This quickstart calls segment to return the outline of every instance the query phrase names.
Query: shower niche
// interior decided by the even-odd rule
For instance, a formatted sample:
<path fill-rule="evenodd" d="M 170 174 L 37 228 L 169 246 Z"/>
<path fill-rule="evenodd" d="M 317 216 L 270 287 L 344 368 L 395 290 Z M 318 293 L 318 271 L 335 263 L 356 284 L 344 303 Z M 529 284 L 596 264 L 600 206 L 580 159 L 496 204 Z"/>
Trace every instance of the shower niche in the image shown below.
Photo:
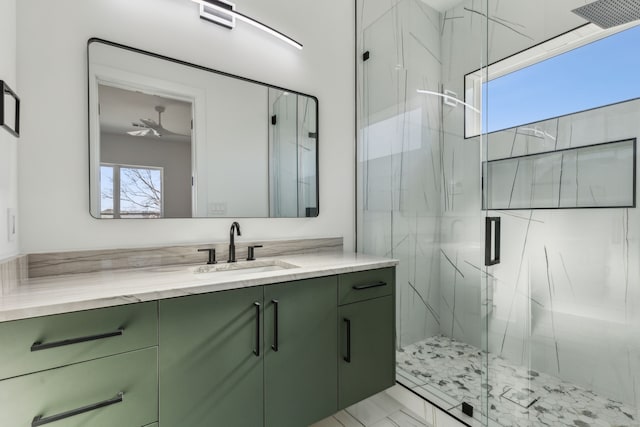
<path fill-rule="evenodd" d="M 467 425 L 518 426 L 640 426 L 640 320 L 640 216 L 636 208 L 636 140 L 640 132 L 640 84 L 636 76 L 640 61 L 631 53 L 640 42 L 640 29 L 634 21 L 604 29 L 572 11 L 586 3 L 582 0 L 561 2 L 525 0 L 506 1 L 357 0 L 357 50 L 361 54 L 357 69 L 357 251 L 397 258 L 396 381 Z M 499 263 L 486 264 L 485 236 L 486 218 L 500 218 Z"/>

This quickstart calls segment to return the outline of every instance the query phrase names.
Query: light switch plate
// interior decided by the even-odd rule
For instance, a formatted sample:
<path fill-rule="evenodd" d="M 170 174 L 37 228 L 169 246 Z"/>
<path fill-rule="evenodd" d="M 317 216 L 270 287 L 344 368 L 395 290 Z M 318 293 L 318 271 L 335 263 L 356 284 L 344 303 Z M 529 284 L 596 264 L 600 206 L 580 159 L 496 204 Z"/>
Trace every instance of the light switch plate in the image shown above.
<path fill-rule="evenodd" d="M 12 208 L 7 208 L 7 237 L 9 242 L 15 241 L 17 234 L 17 226 L 16 211 Z"/>

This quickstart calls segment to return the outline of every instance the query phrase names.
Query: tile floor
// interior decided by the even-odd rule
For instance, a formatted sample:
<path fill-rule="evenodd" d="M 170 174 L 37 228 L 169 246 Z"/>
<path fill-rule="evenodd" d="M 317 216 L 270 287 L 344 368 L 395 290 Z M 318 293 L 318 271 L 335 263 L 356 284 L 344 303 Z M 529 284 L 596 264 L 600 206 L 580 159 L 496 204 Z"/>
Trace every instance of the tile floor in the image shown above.
<path fill-rule="evenodd" d="M 497 356 L 490 354 L 488 359 L 490 380 L 489 394 L 490 414 L 489 426 L 527 427 L 532 426 L 625 427 L 640 426 L 635 409 L 624 404 L 598 395 L 587 389 L 561 380 L 555 377 L 520 366 L 516 366 Z M 397 380 L 440 407 L 457 414 L 463 401 L 467 402 L 476 408 L 480 408 L 482 355 L 480 350 L 470 345 L 442 336 L 437 336 L 405 347 L 397 353 Z M 479 417 L 476 409 L 476 422 Z"/>
<path fill-rule="evenodd" d="M 424 400 L 400 385 L 397 385 L 366 400 L 354 405 L 310 426 L 313 427 L 463 427 L 463 425 L 444 412 L 440 411 Z"/>

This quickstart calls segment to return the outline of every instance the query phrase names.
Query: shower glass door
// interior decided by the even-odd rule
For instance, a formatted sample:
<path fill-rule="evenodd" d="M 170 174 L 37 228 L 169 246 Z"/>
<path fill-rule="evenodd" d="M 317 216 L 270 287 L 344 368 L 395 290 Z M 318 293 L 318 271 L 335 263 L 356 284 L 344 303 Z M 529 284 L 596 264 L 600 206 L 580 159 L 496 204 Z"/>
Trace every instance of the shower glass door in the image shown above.
<path fill-rule="evenodd" d="M 472 0 L 447 2 L 426 0 L 357 0 L 358 95 L 357 198 L 357 248 L 360 252 L 397 258 L 397 382 L 469 425 L 504 426 L 638 426 L 640 401 L 640 215 L 636 209 L 637 139 L 640 132 L 640 54 L 640 27 L 634 22 L 603 29 L 572 11 L 588 3 L 584 0 Z M 606 10 L 607 1 L 599 1 L 591 18 L 601 23 L 624 9 Z"/>
<path fill-rule="evenodd" d="M 640 216 L 636 208 L 636 139 L 640 133 L 640 85 L 637 77 L 640 30 L 634 23 L 604 30 L 571 12 L 585 1 L 554 1 L 512 0 L 489 2 L 489 68 L 465 76 L 469 86 L 479 85 L 484 112 L 481 130 L 468 125 L 466 131 L 482 133 L 483 209 L 488 218 L 500 218 L 500 263 L 485 267 L 484 283 L 485 329 L 488 370 L 488 423 L 503 426 L 639 426 L 640 386 L 640 260 L 639 246 Z"/>
<path fill-rule="evenodd" d="M 463 104 L 465 74 L 485 66 L 487 2 L 476 0 L 446 3 L 426 0 L 357 0 L 358 52 L 357 245 L 358 252 L 393 257 L 399 260 L 396 279 L 397 311 L 397 382 L 461 420 L 482 423 L 487 412 L 486 387 L 486 353 L 483 349 L 483 266 L 482 226 L 485 213 L 481 210 L 480 171 L 481 136 L 466 140 L 464 133 L 465 117 L 479 122 L 479 117 L 470 117 Z"/>

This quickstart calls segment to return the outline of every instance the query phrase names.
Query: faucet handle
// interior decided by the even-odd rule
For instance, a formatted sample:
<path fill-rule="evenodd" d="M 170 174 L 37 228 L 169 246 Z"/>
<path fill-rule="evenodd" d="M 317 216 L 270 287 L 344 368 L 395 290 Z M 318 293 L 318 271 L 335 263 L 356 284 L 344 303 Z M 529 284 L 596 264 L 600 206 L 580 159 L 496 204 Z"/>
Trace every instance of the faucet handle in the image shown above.
<path fill-rule="evenodd" d="M 251 246 L 248 246 L 248 248 L 247 261 L 251 261 L 255 260 L 255 256 L 254 251 L 255 248 L 261 248 L 264 246 L 262 245 L 255 245 Z"/>
<path fill-rule="evenodd" d="M 215 264 L 217 263 L 216 258 L 216 249 L 212 248 L 208 249 L 198 249 L 198 252 L 208 252 L 208 256 L 209 255 L 207 264 Z"/>

